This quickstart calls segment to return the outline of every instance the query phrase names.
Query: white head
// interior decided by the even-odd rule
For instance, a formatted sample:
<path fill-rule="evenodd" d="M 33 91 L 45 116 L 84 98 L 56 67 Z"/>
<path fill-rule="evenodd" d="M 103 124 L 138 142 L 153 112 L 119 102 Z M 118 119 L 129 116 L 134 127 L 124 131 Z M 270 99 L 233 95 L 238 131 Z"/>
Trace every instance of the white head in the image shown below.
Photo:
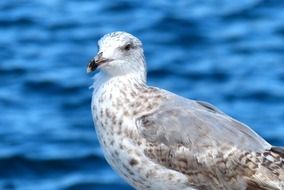
<path fill-rule="evenodd" d="M 107 74 L 112 77 L 117 76 L 128 74 L 135 74 L 142 75 L 141 77 L 145 77 L 146 68 L 145 63 L 142 45 L 142 43 L 139 39 L 128 33 L 124 32 L 115 32 L 104 35 L 98 42 L 99 50 L 95 58 L 92 59 L 88 66 L 87 71 L 89 72 L 99 69 Z"/>

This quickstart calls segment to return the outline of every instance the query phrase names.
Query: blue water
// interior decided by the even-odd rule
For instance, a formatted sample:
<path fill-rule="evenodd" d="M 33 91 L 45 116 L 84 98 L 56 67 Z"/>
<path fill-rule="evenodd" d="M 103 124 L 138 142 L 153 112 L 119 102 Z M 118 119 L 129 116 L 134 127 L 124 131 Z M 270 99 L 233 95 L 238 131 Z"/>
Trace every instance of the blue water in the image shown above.
<path fill-rule="evenodd" d="M 151 1 L 59 0 L 0 0 L 0 7 L 0 165 L 0 190 L 128 190 L 133 189 L 113 172 L 104 159 L 95 134 L 90 111 L 91 92 L 88 88 L 92 81 L 90 76 L 85 73 L 88 61 L 97 53 L 96 41 L 105 33 L 120 30 L 125 30 L 137 36 L 143 41 L 149 70 L 148 78 L 151 85 L 158 86 L 187 97 L 207 101 L 217 106 L 227 113 L 249 125 L 269 142 L 275 145 L 284 145 L 284 1 L 274 0 L 237 0 L 184 0 L 175 2 L 162 0 Z"/>

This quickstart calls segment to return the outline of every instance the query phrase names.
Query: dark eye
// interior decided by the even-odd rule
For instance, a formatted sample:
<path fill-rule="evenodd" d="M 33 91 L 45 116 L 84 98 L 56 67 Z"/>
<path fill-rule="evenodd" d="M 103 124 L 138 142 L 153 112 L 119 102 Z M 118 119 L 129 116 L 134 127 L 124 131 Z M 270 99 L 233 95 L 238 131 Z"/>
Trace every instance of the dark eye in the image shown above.
<path fill-rule="evenodd" d="M 132 47 L 131 44 L 128 44 L 123 47 L 123 48 L 125 51 L 129 51 L 131 48 Z"/>

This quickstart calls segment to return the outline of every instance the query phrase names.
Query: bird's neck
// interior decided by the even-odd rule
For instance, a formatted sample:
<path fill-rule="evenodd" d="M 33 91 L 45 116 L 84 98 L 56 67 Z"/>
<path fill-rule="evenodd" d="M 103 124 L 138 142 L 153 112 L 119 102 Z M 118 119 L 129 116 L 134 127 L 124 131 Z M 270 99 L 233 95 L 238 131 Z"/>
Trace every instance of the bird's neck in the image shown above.
<path fill-rule="evenodd" d="M 135 117 L 139 114 L 143 114 L 143 106 L 146 106 L 147 97 L 144 95 L 149 87 L 145 83 L 146 78 L 141 78 L 141 76 L 132 74 L 124 75 L 113 77 L 106 76 L 102 73 L 99 74 L 95 80 L 93 88 L 94 88 L 92 100 L 92 109 L 95 115 L 95 121 L 100 122 L 108 117 L 108 125 L 106 128 L 102 128 L 103 124 L 97 124 L 98 128 L 98 132 L 102 137 L 106 132 L 106 130 L 110 130 L 114 132 L 121 130 L 121 128 L 117 127 L 117 124 L 122 125 L 124 130 L 132 131 L 137 129 L 131 127 L 134 126 L 126 124 L 131 121 Z M 140 97 L 143 99 L 140 101 L 136 101 L 139 99 L 136 97 Z"/>
<path fill-rule="evenodd" d="M 94 87 L 94 92 L 107 88 L 111 88 L 116 90 L 113 91 L 125 89 L 126 87 L 130 88 L 145 87 L 146 85 L 146 72 L 135 72 L 122 75 L 112 76 L 104 72 L 99 72 L 94 78 L 94 82 L 92 86 L 93 89 Z"/>
<path fill-rule="evenodd" d="M 155 88 L 146 85 L 146 79 L 140 75 L 131 74 L 118 76 L 114 77 L 104 76 L 102 72 L 98 77 L 95 82 L 93 95 L 92 102 L 92 108 L 97 124 L 99 135 L 100 133 L 102 137 L 106 132 L 106 130 L 110 130 L 114 132 L 117 132 L 123 129 L 134 132 L 137 130 L 135 125 L 129 124 L 129 122 L 133 122 L 133 118 L 138 118 L 142 116 L 151 112 L 159 106 L 163 95 L 160 91 Z M 104 120 L 108 120 L 107 127 L 103 127 L 104 125 L 99 123 Z M 121 125 L 122 127 L 117 127 L 117 124 Z"/>

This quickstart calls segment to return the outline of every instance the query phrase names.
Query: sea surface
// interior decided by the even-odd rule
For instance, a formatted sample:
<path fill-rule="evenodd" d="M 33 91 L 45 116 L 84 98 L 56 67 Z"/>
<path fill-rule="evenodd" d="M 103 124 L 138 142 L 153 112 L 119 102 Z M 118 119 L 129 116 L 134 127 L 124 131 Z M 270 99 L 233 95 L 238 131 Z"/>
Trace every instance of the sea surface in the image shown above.
<path fill-rule="evenodd" d="M 103 157 L 94 129 L 90 109 L 92 76 L 86 74 L 86 67 L 90 59 L 96 54 L 97 48 L 96 42 L 105 33 L 119 30 L 128 31 L 143 40 L 148 66 L 148 83 L 169 90 L 186 97 L 210 102 L 225 112 L 250 126 L 269 142 L 275 145 L 284 146 L 284 1 L 276 0 L 192 0 L 170 1 L 162 0 L 148 1 L 64 0 L 0 0 L 0 190 L 129 190 L 133 189 L 114 173 Z"/>

